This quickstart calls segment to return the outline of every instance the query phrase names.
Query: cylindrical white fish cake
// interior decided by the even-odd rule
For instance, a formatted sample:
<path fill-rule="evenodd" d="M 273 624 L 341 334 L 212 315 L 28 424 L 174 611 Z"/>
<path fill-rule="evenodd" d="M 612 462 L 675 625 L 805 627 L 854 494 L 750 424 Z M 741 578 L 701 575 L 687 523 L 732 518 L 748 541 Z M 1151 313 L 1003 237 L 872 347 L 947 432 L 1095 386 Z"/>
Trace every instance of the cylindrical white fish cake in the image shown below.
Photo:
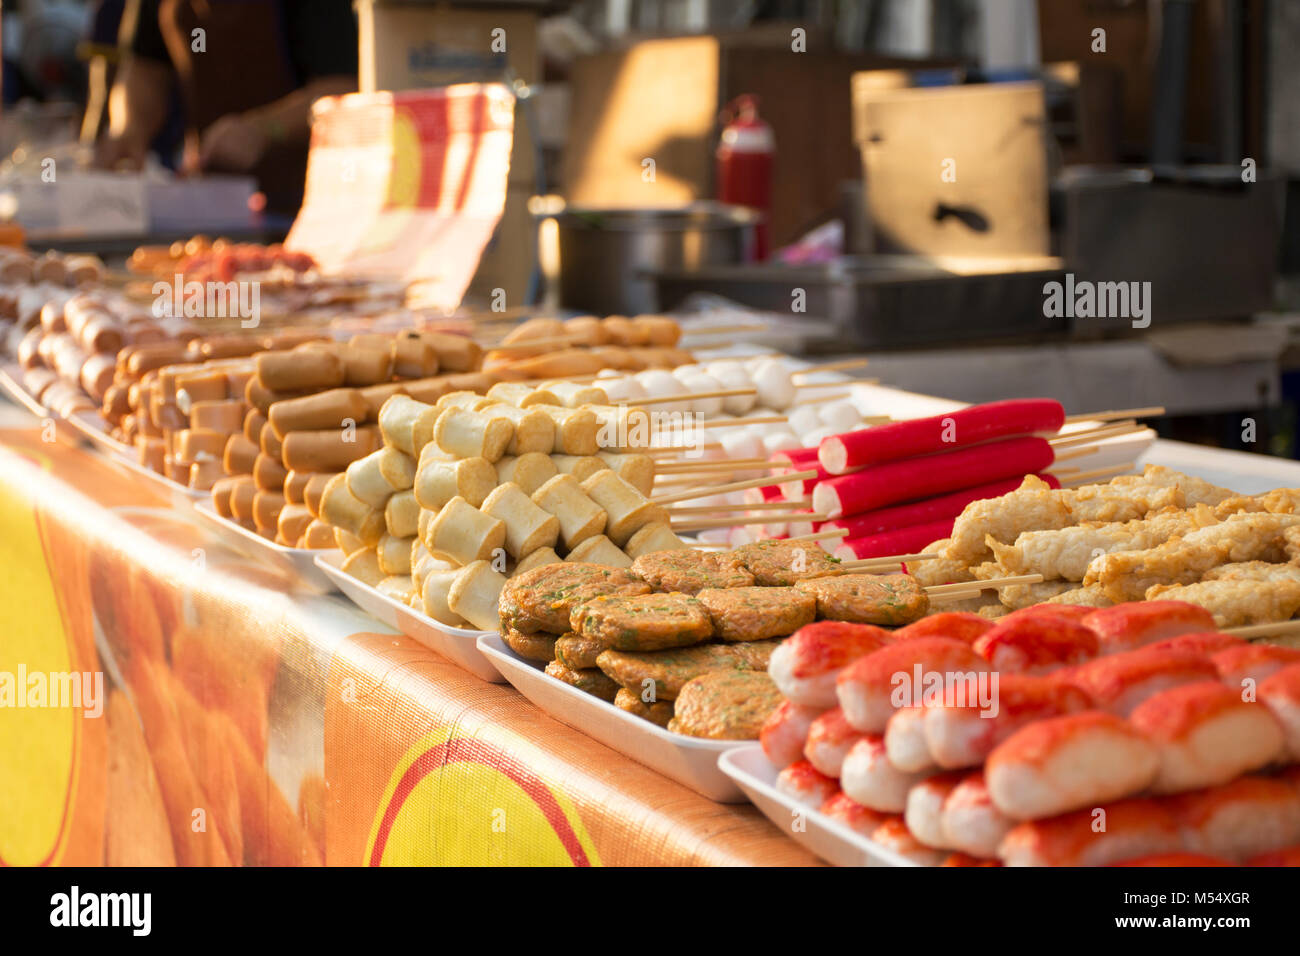
<path fill-rule="evenodd" d="M 593 475 L 582 483 L 582 490 L 605 511 L 607 515 L 605 534 L 618 545 L 626 544 L 635 533 L 650 522 L 666 522 L 669 517 L 667 511 L 661 506 L 653 504 L 628 483 L 619 477 L 608 468 Z"/>
<path fill-rule="evenodd" d="M 514 424 L 507 418 L 493 415 L 490 408 L 482 412 L 475 412 L 453 407 L 444 410 L 438 419 L 434 431 L 434 440 L 440 449 L 459 458 L 480 457 L 492 463 L 502 457 L 514 433 Z"/>
<path fill-rule="evenodd" d="M 480 511 L 471 505 L 462 497 L 457 496 L 444 505 L 429 526 L 425 544 L 434 556 L 463 565 L 492 558 L 495 551 L 504 547 L 506 528 L 504 522 Z"/>
<path fill-rule="evenodd" d="M 499 486 L 483 501 L 481 509 L 484 513 L 501 520 L 505 523 L 505 547 L 510 557 L 521 558 L 543 547 L 552 548 L 558 540 L 560 526 L 559 519 L 542 509 L 514 483 L 506 483 Z"/>
<path fill-rule="evenodd" d="M 572 455 L 593 455 L 599 450 L 598 437 L 599 426 L 597 416 L 588 409 L 571 409 L 561 406 L 539 405 L 535 408 L 552 417 L 556 427 L 555 438 L 552 451 Z"/>
<path fill-rule="evenodd" d="M 414 487 L 415 497 L 422 508 L 437 512 L 455 497 L 462 497 L 473 507 L 478 507 L 497 484 L 497 473 L 490 462 L 480 457 L 473 457 L 451 462 L 426 460 L 416 473 Z"/>
<path fill-rule="evenodd" d="M 632 560 L 605 535 L 595 535 L 584 540 L 570 551 L 565 561 L 597 564 L 610 567 L 627 568 L 632 567 Z"/>
<path fill-rule="evenodd" d="M 579 483 L 573 476 L 560 474 L 545 482 L 532 496 L 536 504 L 559 519 L 562 539 L 566 548 L 571 549 L 587 538 L 600 534 L 604 531 L 607 519 L 606 512 L 587 495 Z"/>
<path fill-rule="evenodd" d="M 469 564 L 457 574 L 448 592 L 447 602 L 451 611 L 467 620 L 476 628 L 487 631 L 496 631 L 499 627 L 498 600 L 506 581 L 505 576 L 493 569 L 489 561 L 479 560 Z"/>
<path fill-rule="evenodd" d="M 532 494 L 547 481 L 559 473 L 557 466 L 550 455 L 534 452 L 518 456 L 507 456 L 500 459 L 496 464 L 497 483 L 515 482 L 526 494 Z"/>

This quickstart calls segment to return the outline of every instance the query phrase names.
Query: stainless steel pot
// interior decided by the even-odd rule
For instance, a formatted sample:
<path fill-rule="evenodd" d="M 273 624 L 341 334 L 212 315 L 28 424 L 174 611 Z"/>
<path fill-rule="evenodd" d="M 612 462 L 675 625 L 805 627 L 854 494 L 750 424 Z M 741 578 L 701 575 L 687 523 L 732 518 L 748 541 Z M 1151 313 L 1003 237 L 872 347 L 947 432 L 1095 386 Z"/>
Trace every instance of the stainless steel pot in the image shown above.
<path fill-rule="evenodd" d="M 658 208 L 599 208 L 568 205 L 557 211 L 552 207 L 544 218 L 555 218 L 558 224 L 559 306 L 600 315 L 652 313 L 658 309 L 656 285 L 648 273 L 666 270 L 694 271 L 705 267 L 743 263 L 749 259 L 760 214 L 749 209 L 710 202 L 700 202 L 680 207 Z"/>

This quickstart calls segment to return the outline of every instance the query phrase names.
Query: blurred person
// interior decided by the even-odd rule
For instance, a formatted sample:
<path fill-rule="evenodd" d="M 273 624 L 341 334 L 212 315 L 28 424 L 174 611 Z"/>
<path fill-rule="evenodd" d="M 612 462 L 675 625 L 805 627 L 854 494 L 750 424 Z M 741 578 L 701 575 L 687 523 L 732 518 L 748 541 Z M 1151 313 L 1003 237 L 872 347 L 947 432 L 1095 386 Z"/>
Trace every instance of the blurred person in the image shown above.
<path fill-rule="evenodd" d="M 140 168 L 153 138 L 166 121 L 169 92 L 179 85 L 186 114 L 186 133 L 181 167 L 184 172 L 246 173 L 255 176 L 272 212 L 293 214 L 301 201 L 309 136 L 310 104 L 317 98 L 356 90 L 357 30 L 350 0 L 128 0 L 120 39 L 127 52 L 109 95 L 109 128 L 98 144 L 96 162 L 108 168 Z"/>

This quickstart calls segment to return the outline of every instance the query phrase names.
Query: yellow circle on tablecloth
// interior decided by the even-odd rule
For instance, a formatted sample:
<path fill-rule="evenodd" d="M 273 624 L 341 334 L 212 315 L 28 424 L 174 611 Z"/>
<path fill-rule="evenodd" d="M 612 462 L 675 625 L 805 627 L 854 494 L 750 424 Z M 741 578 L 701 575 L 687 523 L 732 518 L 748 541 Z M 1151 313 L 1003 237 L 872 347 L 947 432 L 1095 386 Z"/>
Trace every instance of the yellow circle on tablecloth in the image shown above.
<path fill-rule="evenodd" d="M 73 783 L 80 711 L 51 705 L 51 677 L 68 675 L 72 665 L 53 584 L 49 575 L 39 532 L 30 505 L 0 486 L 0 608 L 4 608 L 0 620 L 0 791 L 4 805 L 0 818 L 0 863 L 8 865 L 38 865 L 52 860 L 63 838 Z M 44 684 L 44 704 L 38 707 L 37 691 Z"/>
<path fill-rule="evenodd" d="M 595 849 L 572 803 L 513 756 L 480 737 L 457 736 L 448 727 L 431 733 L 410 749 L 391 775 L 368 841 L 366 860 L 370 865 L 427 866 L 576 866 L 599 865 Z"/>

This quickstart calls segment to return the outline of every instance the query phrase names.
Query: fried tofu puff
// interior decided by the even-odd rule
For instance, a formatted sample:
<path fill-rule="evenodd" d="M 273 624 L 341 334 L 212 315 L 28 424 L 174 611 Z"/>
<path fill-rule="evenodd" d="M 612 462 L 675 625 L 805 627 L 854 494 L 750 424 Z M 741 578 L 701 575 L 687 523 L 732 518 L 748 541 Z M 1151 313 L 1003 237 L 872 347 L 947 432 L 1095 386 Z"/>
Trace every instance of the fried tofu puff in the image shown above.
<path fill-rule="evenodd" d="M 558 635 L 569 631 L 570 616 L 574 607 L 591 598 L 603 595 L 644 595 L 650 592 L 650 586 L 629 571 L 594 564 L 568 562 L 541 566 L 509 579 L 500 596 L 499 607 L 502 624 L 524 633 L 543 631 Z"/>
<path fill-rule="evenodd" d="M 754 583 L 761 586 L 790 586 L 801 580 L 844 574 L 844 568 L 816 543 L 768 540 L 742 546 L 731 552 L 754 577 Z"/>
<path fill-rule="evenodd" d="M 619 688 L 617 684 L 599 669 L 586 669 L 578 670 L 567 667 L 557 661 L 552 660 L 545 668 L 545 673 L 550 676 L 608 702 L 613 702 Z"/>
<path fill-rule="evenodd" d="M 594 668 L 597 666 L 596 659 L 606 648 L 604 644 L 576 636 L 571 633 L 557 639 L 554 646 L 554 659 L 567 667 L 577 670 Z"/>
<path fill-rule="evenodd" d="M 628 596 L 619 595 L 595 597 L 573 609 L 570 619 L 571 629 L 575 635 L 617 650 L 649 651 L 694 645 L 713 636 L 713 625 L 705 608 L 694 598 L 683 593 Z"/>
<path fill-rule="evenodd" d="M 910 575 L 889 575 L 849 574 L 840 576 L 801 581 L 795 585 L 797 589 L 816 597 L 818 615 L 827 619 L 887 626 L 895 626 L 907 624 L 924 616 L 929 611 L 929 599 L 924 589 Z"/>
<path fill-rule="evenodd" d="M 756 740 L 765 722 L 782 701 L 782 696 L 769 676 L 762 671 L 715 671 L 693 679 L 686 684 L 674 704 L 674 716 L 667 726 L 670 731 L 700 738 L 732 740 Z"/>
<path fill-rule="evenodd" d="M 554 659 L 557 640 L 553 635 L 542 633 L 525 634 L 512 627 L 506 627 L 503 631 L 503 637 L 507 645 L 517 654 L 524 659 L 546 663 Z"/>
<path fill-rule="evenodd" d="M 709 614 L 716 636 L 724 641 L 746 642 L 786 636 L 816 619 L 817 601 L 814 596 L 791 588 L 738 587 L 730 589 L 708 589 L 700 591 L 697 598 Z"/>
<path fill-rule="evenodd" d="M 667 700 L 658 700 L 648 703 L 642 700 L 638 694 L 625 688 L 619 688 L 614 699 L 615 706 L 634 715 L 666 728 L 674 715 L 674 702 Z"/>
<path fill-rule="evenodd" d="M 683 593 L 693 595 L 704 589 L 746 587 L 754 584 L 754 577 L 734 554 L 729 552 L 716 553 L 691 549 L 654 552 L 635 558 L 631 570 L 659 591 Z"/>
<path fill-rule="evenodd" d="M 772 654 L 780 642 L 776 640 L 726 644 L 706 644 L 680 649 L 649 652 L 631 652 L 607 650 L 598 655 L 597 665 L 615 681 L 641 697 L 657 700 L 674 700 L 689 681 L 703 674 L 718 670 L 767 670 Z"/>

